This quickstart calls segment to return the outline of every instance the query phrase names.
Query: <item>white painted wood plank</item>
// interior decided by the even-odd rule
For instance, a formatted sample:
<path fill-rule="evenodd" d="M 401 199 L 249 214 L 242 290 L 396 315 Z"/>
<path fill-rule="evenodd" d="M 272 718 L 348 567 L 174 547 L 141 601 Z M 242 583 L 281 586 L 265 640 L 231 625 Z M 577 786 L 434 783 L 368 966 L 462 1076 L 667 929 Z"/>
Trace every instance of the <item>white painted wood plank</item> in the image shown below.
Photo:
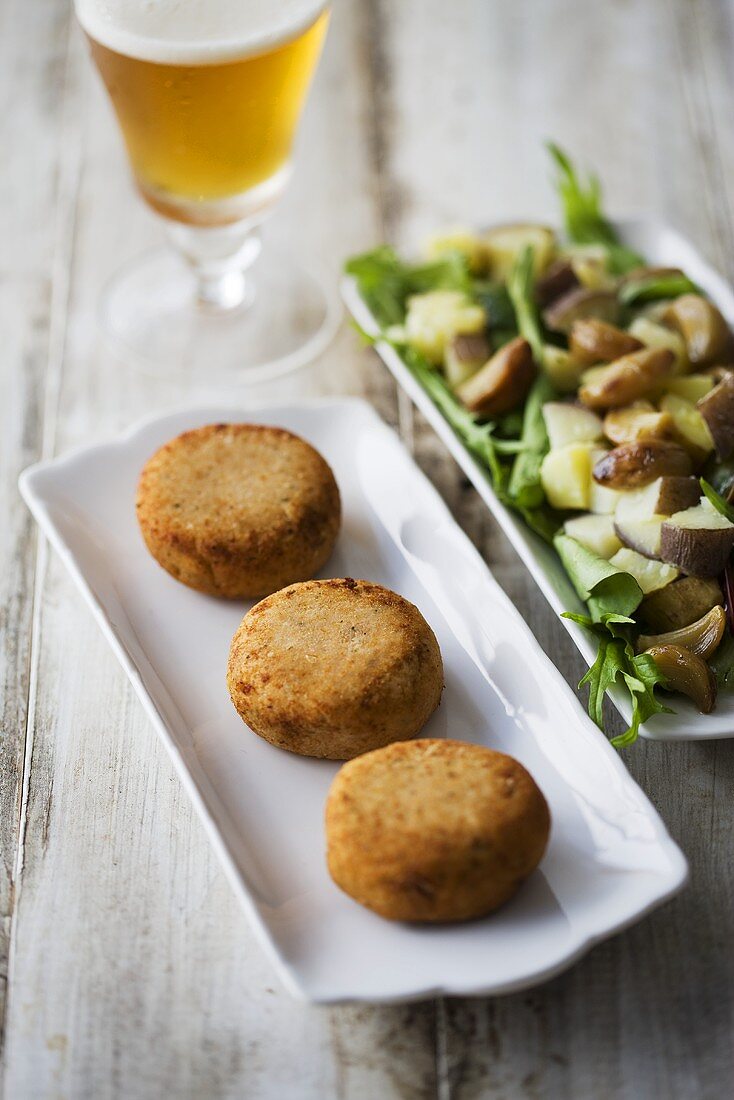
<path fill-rule="evenodd" d="M 729 864 L 734 753 L 731 744 L 695 746 L 640 745 L 628 760 L 694 861 L 694 884 L 684 897 L 540 991 L 495 1002 L 450 1002 L 435 1016 L 431 1008 L 310 1010 L 271 985 L 271 978 L 152 732 L 55 561 L 42 595 L 29 795 L 22 889 L 16 919 L 7 1047 L 7 1095 L 338 1097 L 637 1097 L 651 1091 L 684 1097 L 723 1095 L 730 1079 L 732 873 Z M 529 0 L 523 5 L 421 2 L 341 5 L 304 133 L 296 186 L 284 205 L 281 224 L 336 267 L 342 255 L 388 234 L 408 248 L 440 220 L 482 221 L 517 213 L 554 211 L 540 140 L 552 135 L 600 168 L 615 209 L 661 212 L 698 241 L 717 263 L 725 261 L 728 214 L 721 184 L 731 178 L 731 9 L 718 4 L 585 5 L 578 0 Z M 116 131 L 99 93 L 84 86 L 85 111 L 65 137 L 84 136 L 85 167 L 74 256 L 70 325 L 59 404 L 59 448 L 119 428 L 142 411 L 183 402 L 176 387 L 142 381 L 122 369 L 99 343 L 91 323 L 101 281 L 157 234 L 125 179 Z M 567 676 L 578 678 L 580 662 L 500 534 L 425 427 L 412 422 L 403 403 L 401 424 L 422 462 Z M 346 330 L 316 369 L 262 390 L 259 396 L 366 390 L 390 419 L 395 417 L 393 390 L 373 360 Z M 46 178 L 53 173 L 55 132 L 33 147 Z M 7 314 L 33 321 L 33 296 L 16 291 Z M 27 70 L 47 96 L 51 77 L 28 55 Z M 17 260 L 47 278 L 49 255 L 39 246 L 36 260 Z M 47 29 L 65 17 L 60 2 L 36 16 Z M 46 237 L 17 223 L 18 248 Z M 49 321 L 47 303 L 33 332 Z M 27 619 L 19 636 L 27 656 Z"/>
<path fill-rule="evenodd" d="M 0 134 L 5 155 L 0 181 L 0 330 L 3 342 L 0 364 L 0 390 L 4 397 L 0 414 L 0 563 L 0 817 L 0 1030 L 4 1010 L 8 947 L 12 917 L 29 686 L 30 650 L 37 537 L 32 522 L 17 497 L 16 480 L 21 469 L 42 454 L 44 431 L 44 388 L 50 344 L 55 339 L 53 311 L 60 317 L 62 303 L 53 296 L 51 270 L 59 239 L 64 235 L 73 212 L 74 155 L 64 144 L 63 95 L 56 100 L 48 98 L 49 72 L 57 73 L 59 86 L 63 86 L 67 43 L 67 13 L 51 2 L 38 2 L 33 13 L 24 5 L 8 1 L 0 11 Z"/>
<path fill-rule="evenodd" d="M 42 592 L 35 666 L 38 691 L 32 716 L 33 748 L 23 850 L 23 876 L 16 909 L 5 1055 L 8 1096 L 230 1097 L 419 1096 L 434 1093 L 433 1015 L 430 1008 L 313 1010 L 293 1001 L 274 982 L 149 724 L 58 563 L 53 559 Z M 80 58 L 76 71 L 83 87 L 78 126 L 84 140 L 84 165 L 71 267 L 70 320 L 58 406 L 57 450 L 107 434 L 144 413 L 200 397 L 128 372 L 101 344 L 92 322 L 101 283 L 122 261 L 150 243 L 159 232 L 132 192 L 108 106 Z M 279 216 L 282 229 L 336 269 L 345 252 L 369 245 L 380 233 L 369 146 L 359 140 L 370 79 L 362 43 L 366 14 L 357 3 L 340 6 L 301 142 L 296 183 Z M 346 330 L 315 369 L 248 395 L 246 399 L 335 390 L 393 392 L 371 363 L 363 382 L 364 355 Z"/>

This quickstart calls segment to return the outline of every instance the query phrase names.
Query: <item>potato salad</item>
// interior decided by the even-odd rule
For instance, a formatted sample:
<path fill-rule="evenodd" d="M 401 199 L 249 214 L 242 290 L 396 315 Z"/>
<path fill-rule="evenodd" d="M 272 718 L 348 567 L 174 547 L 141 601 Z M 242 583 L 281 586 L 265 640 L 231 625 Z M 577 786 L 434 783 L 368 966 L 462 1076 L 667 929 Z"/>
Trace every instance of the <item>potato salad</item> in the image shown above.
<path fill-rule="evenodd" d="M 596 637 L 599 655 L 581 684 L 589 687 L 589 711 L 600 726 L 605 693 L 615 685 L 630 693 L 633 718 L 629 729 L 613 742 L 619 747 L 635 741 L 641 724 L 653 714 L 673 708 L 675 692 L 687 695 L 704 714 L 715 706 L 718 692 L 734 687 L 734 337 L 719 309 L 682 269 L 654 266 L 624 245 L 603 212 L 598 179 L 583 180 L 562 150 L 550 145 L 565 226 L 563 236 L 539 224 L 501 225 L 482 232 L 456 227 L 433 236 L 420 263 L 405 263 L 387 245 L 351 259 L 346 266 L 380 327 L 379 338 L 392 344 L 469 450 L 485 466 L 496 494 L 556 551 L 586 611 L 567 613 Z"/>

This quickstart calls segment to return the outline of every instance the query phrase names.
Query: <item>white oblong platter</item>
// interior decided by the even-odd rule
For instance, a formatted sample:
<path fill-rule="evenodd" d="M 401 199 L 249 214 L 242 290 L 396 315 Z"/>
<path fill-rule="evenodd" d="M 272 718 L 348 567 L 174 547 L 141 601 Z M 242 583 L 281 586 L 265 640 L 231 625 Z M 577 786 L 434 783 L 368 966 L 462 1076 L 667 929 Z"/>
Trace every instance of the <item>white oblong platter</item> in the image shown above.
<path fill-rule="evenodd" d="M 384 363 L 437 433 L 487 505 L 552 608 L 559 616 L 565 611 L 585 611 L 553 549 L 527 527 L 522 519 L 503 505 L 496 497 L 487 471 L 473 457 L 391 344 L 378 341 L 375 346 Z M 621 240 L 656 265 L 682 268 L 689 277 L 707 292 L 734 329 L 734 291 L 685 238 L 665 225 L 643 220 L 613 222 Z M 679 694 L 667 702 L 675 709 L 673 714 L 656 714 L 640 728 L 640 733 L 649 739 L 679 741 L 727 738 L 734 736 L 734 693 L 721 693 L 713 713 L 701 715 L 689 700 Z M 344 278 L 341 291 L 347 308 L 362 328 L 372 336 L 379 332 L 378 324 L 360 295 L 354 278 Z M 562 622 L 588 664 L 592 664 L 596 656 L 596 646 L 587 631 L 565 617 Z M 609 695 L 627 723 L 631 721 L 629 694 L 615 689 Z"/>
<path fill-rule="evenodd" d="M 408 1000 L 436 994 L 496 994 L 527 987 L 562 970 L 597 942 L 633 922 L 682 888 L 687 864 L 652 806 L 538 644 L 438 495 L 389 428 L 366 403 L 353 399 L 329 399 L 310 403 L 256 409 L 206 408 L 177 413 L 141 424 L 120 438 L 31 468 L 21 477 L 22 494 L 82 592 L 143 702 L 202 818 L 256 931 L 288 989 L 313 1002 Z M 365 578 L 386 584 L 417 604 L 437 634 L 445 662 L 446 687 L 442 703 L 423 733 L 485 743 L 516 756 L 531 770 L 550 803 L 553 822 L 550 844 L 541 866 L 511 903 L 487 919 L 456 926 L 416 927 L 386 922 L 343 895 L 328 877 L 324 856 L 323 805 L 338 765 L 285 753 L 254 735 L 238 718 L 227 695 L 225 670 L 230 640 L 248 604 L 218 600 L 190 591 L 161 570 L 146 551 L 135 520 L 134 495 L 140 468 L 157 447 L 183 430 L 213 422 L 231 420 L 273 424 L 292 430 L 316 445 L 333 467 L 342 493 L 344 521 L 337 550 L 322 575 Z"/>

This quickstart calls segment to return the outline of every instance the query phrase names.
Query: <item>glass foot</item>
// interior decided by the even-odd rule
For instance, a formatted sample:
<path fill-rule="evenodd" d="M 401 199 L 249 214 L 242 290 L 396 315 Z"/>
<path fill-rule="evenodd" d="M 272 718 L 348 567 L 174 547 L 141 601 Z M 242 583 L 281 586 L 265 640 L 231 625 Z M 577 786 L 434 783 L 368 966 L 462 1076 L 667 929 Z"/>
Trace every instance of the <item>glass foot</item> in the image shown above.
<path fill-rule="evenodd" d="M 207 294 L 207 283 L 183 256 L 165 246 L 138 257 L 116 274 L 105 288 L 100 305 L 101 322 L 107 336 L 123 359 L 146 373 L 194 385 L 245 385 L 266 381 L 302 367 L 317 356 L 331 341 L 339 324 L 341 309 L 336 291 L 325 278 L 269 245 L 250 268 L 231 270 L 216 278 L 216 293 Z"/>

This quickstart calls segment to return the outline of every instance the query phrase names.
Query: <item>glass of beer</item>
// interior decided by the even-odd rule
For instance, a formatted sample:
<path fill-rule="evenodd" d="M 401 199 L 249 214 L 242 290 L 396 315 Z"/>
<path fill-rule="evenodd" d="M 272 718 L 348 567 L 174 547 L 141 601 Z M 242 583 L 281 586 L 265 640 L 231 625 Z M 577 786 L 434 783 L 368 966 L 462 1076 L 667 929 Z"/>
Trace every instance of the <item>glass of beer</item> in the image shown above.
<path fill-rule="evenodd" d="M 126 354 L 154 371 L 201 382 L 255 381 L 291 370 L 314 356 L 330 339 L 338 319 L 338 305 L 317 274 L 296 262 L 292 255 L 261 250 L 259 228 L 289 182 L 294 137 L 326 32 L 329 14 L 325 0 L 75 0 L 77 14 L 119 121 L 137 188 L 150 207 L 163 219 L 170 245 L 131 262 L 112 279 L 102 298 L 104 327 Z"/>

